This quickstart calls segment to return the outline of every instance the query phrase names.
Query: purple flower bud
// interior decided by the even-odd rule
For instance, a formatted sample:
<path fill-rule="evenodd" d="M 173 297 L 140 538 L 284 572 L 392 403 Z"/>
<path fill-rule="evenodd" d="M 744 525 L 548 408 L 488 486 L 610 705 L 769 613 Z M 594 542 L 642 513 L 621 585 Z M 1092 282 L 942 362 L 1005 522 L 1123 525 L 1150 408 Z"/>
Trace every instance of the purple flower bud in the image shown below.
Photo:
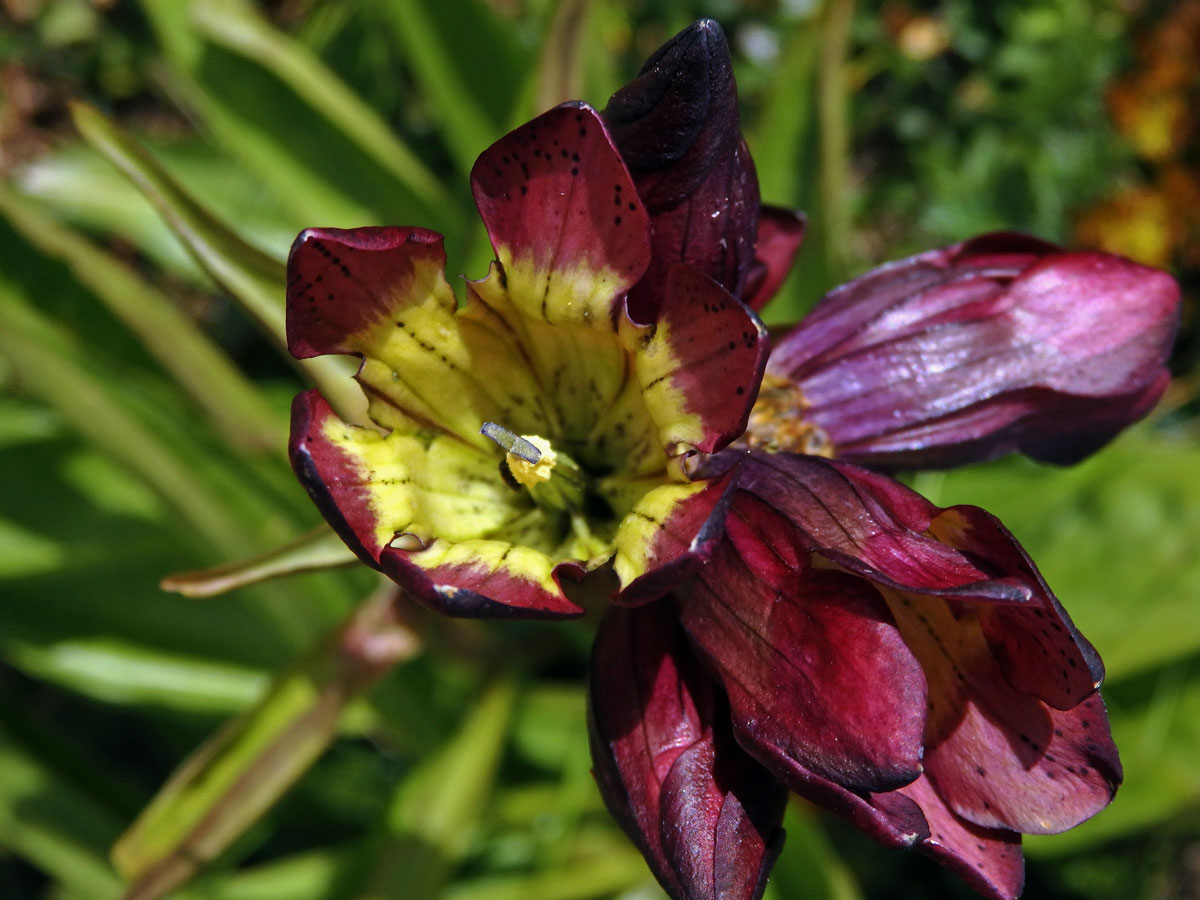
<path fill-rule="evenodd" d="M 1116 256 L 1093 252 L 1064 252 L 1049 244 L 1019 235 L 998 233 L 882 266 L 829 293 L 813 312 L 774 347 L 768 369 L 768 384 L 790 383 L 796 390 L 794 413 L 826 434 L 838 458 L 893 467 L 954 466 L 1019 451 L 1039 460 L 1063 464 L 1075 462 L 1097 449 L 1154 406 L 1169 380 L 1165 365 L 1178 320 L 1179 289 L 1169 275 Z"/>

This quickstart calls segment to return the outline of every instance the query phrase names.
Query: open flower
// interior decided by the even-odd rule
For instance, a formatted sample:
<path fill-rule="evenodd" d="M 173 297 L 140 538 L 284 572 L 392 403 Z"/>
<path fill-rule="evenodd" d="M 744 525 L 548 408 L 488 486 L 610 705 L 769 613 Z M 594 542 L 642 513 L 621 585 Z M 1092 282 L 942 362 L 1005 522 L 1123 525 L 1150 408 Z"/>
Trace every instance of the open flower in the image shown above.
<path fill-rule="evenodd" d="M 482 153 L 471 175 L 474 194 L 497 257 L 488 278 L 470 283 L 461 309 L 444 279 L 441 237 L 419 228 L 314 229 L 299 236 L 288 264 L 288 339 L 295 355 L 357 354 L 375 428 L 344 423 L 315 391 L 296 398 L 290 454 L 300 479 L 347 544 L 422 602 L 449 615 L 552 618 L 579 615 L 562 582 L 610 570 L 616 583 L 594 650 L 589 721 L 596 776 L 607 803 L 669 893 L 679 900 L 759 897 L 778 846 L 786 788 L 826 806 L 891 846 L 920 846 L 990 897 L 1015 897 L 1023 883 L 1019 835 L 1067 829 L 1107 805 L 1122 775 L 1097 690 L 1103 667 L 1016 541 L 991 515 L 973 507 L 938 508 L 890 478 L 857 465 L 955 464 L 1017 449 L 1060 462 L 1085 456 L 1150 407 L 1162 391 L 1179 295 L 1168 277 L 1112 256 L 1066 253 L 1019 236 L 997 235 L 879 269 L 833 293 L 767 357 L 767 334 L 753 312 L 779 284 L 804 231 L 802 218 L 759 205 L 753 166 L 741 136 L 728 49 L 716 24 L 705 20 L 674 38 L 600 114 L 583 104 L 565 104 L 519 128 Z"/>
<path fill-rule="evenodd" d="M 357 353 L 365 359 L 358 375 L 379 430 L 348 425 L 314 391 L 298 397 L 293 410 L 292 459 L 302 479 L 339 533 L 363 556 L 427 604 L 450 615 L 572 616 L 583 612 L 564 595 L 560 582 L 610 564 L 619 579 L 621 603 L 654 600 L 695 570 L 720 531 L 722 500 L 732 477 L 688 478 L 688 458 L 718 450 L 742 433 L 766 359 L 766 333 L 757 317 L 707 276 L 690 266 L 672 267 L 659 309 L 644 323 L 629 316 L 624 298 L 650 265 L 649 216 L 597 112 L 582 103 L 558 107 L 511 133 L 482 154 L 472 172 L 473 191 L 498 258 L 487 280 L 467 284 L 467 304 L 460 310 L 443 275 L 441 236 L 412 227 L 306 231 L 298 238 L 289 260 L 288 335 L 294 354 Z"/>

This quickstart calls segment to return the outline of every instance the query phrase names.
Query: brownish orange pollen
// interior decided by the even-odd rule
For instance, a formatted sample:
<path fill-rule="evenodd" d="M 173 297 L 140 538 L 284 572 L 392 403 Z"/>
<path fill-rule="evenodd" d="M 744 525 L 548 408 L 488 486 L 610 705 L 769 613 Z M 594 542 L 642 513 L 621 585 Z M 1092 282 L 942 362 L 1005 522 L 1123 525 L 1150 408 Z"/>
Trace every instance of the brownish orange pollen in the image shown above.
<path fill-rule="evenodd" d="M 749 448 L 761 448 L 773 451 L 788 451 L 831 458 L 835 455 L 833 443 L 821 427 L 805 420 L 802 413 L 809 405 L 798 386 L 786 379 L 768 373 L 764 376 L 757 400 L 751 412 L 745 433 L 738 443 Z"/>

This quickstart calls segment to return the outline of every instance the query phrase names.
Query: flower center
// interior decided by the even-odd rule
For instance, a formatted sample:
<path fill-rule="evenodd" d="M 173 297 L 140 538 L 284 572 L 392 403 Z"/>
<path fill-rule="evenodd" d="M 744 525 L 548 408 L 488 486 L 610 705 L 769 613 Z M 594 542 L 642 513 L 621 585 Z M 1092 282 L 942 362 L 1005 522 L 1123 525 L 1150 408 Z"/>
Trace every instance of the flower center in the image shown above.
<path fill-rule="evenodd" d="M 588 477 L 570 457 L 553 449 L 549 440 L 537 435 L 518 435 L 495 423 L 485 422 L 480 432 L 506 450 L 507 454 L 502 464 L 506 481 L 526 488 L 537 504 L 549 510 L 576 513 L 583 512 L 591 484 Z"/>
<path fill-rule="evenodd" d="M 833 458 L 835 448 L 824 429 L 804 419 L 800 412 L 809 406 L 801 391 L 794 383 L 768 372 L 762 380 L 758 397 L 747 423 L 746 432 L 738 444 L 751 448 L 763 448 L 774 451 L 783 450 Z"/>

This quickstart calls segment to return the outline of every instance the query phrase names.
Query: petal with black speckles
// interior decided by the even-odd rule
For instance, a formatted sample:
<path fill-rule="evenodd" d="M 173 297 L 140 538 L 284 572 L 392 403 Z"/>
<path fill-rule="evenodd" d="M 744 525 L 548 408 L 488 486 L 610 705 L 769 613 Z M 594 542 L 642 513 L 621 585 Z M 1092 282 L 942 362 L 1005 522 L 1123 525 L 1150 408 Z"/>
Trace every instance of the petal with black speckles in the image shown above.
<path fill-rule="evenodd" d="M 1058 710 L 1010 686 L 989 646 L 974 609 L 961 609 L 940 598 L 888 595 L 888 600 L 904 637 L 924 667 L 929 686 L 928 746 L 925 763 L 927 776 L 947 805 L 960 817 L 982 827 L 1041 834 L 1065 831 L 1107 806 L 1121 780 L 1121 766 L 1109 734 L 1106 713 L 1096 693 L 1067 710 Z"/>
<path fill-rule="evenodd" d="M 624 315 L 624 294 L 641 278 L 650 262 L 649 220 L 629 174 L 596 111 L 584 103 L 558 106 L 507 134 L 481 154 L 470 175 L 474 196 L 501 266 L 503 283 L 523 316 L 557 324 L 585 322 L 610 331 Z"/>
<path fill-rule="evenodd" d="M 921 851 L 956 873 L 974 889 L 992 900 L 1015 900 L 1021 893 L 1024 882 L 1024 863 L 1019 834 L 1006 830 L 980 827 L 957 817 L 946 805 L 925 776 L 898 792 L 918 803 L 929 826 L 930 834 L 918 846 Z"/>
<path fill-rule="evenodd" d="M 760 383 L 768 349 L 768 334 L 756 315 L 710 278 L 693 267 L 681 264 L 672 267 L 658 321 L 646 332 L 640 331 L 631 340 L 636 348 L 637 373 L 646 405 L 669 455 L 696 449 L 706 453 L 720 449 L 743 432 Z"/>

